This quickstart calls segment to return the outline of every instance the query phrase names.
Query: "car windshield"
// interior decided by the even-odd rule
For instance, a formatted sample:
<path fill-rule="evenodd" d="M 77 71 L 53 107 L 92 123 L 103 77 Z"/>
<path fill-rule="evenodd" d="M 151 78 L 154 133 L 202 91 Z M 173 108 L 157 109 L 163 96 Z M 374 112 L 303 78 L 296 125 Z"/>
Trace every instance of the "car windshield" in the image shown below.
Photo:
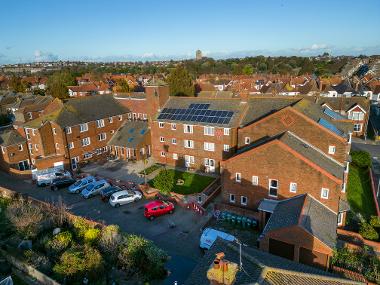
<path fill-rule="evenodd" d="M 86 190 L 90 191 L 94 188 L 94 184 L 91 184 L 87 186 L 86 189 Z"/>
<path fill-rule="evenodd" d="M 80 181 L 75 182 L 74 185 L 75 186 L 80 186 L 82 182 L 83 181 L 78 180 Z"/>

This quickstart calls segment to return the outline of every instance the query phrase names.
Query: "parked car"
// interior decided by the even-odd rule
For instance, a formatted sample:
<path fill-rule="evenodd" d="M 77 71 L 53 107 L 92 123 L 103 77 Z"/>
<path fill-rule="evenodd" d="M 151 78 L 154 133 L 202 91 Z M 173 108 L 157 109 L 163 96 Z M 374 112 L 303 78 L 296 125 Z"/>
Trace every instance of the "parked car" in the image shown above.
<path fill-rule="evenodd" d="M 102 179 L 103 180 L 96 181 L 89 184 L 82 190 L 81 195 L 86 199 L 99 194 L 101 193 L 99 192 L 106 188 L 110 187 L 110 185 L 106 180 Z"/>
<path fill-rule="evenodd" d="M 234 241 L 235 239 L 235 237 L 234 236 L 224 232 L 210 228 L 206 228 L 203 232 L 200 239 L 200 248 L 205 249 L 209 249 L 218 237 L 223 239 L 227 241 Z"/>
<path fill-rule="evenodd" d="M 51 190 L 59 190 L 57 189 L 67 187 L 73 184 L 76 180 L 70 177 L 66 177 L 62 178 L 57 178 L 52 181 L 51 186 Z"/>
<path fill-rule="evenodd" d="M 95 182 L 96 181 L 95 177 L 91 176 L 87 176 L 79 180 L 69 187 L 68 190 L 71 193 L 80 193 L 85 187 L 91 183 Z"/>
<path fill-rule="evenodd" d="M 54 179 L 59 178 L 63 178 L 70 177 L 71 179 L 71 175 L 70 172 L 61 170 L 51 169 L 52 170 L 46 169 L 45 171 L 41 171 L 41 173 L 39 173 L 35 174 L 37 185 L 37 186 L 44 187 L 50 185 Z"/>
<path fill-rule="evenodd" d="M 123 190 L 112 194 L 110 197 L 109 201 L 110 205 L 114 207 L 118 207 L 121 205 L 127 204 L 133 202 L 135 202 L 141 199 L 142 197 L 142 193 L 139 191 L 127 190 Z"/>
<path fill-rule="evenodd" d="M 111 187 L 105 188 L 100 192 L 102 202 L 103 201 L 108 201 L 111 195 L 116 192 L 122 191 L 122 189 L 118 186 L 109 186 Z"/>
<path fill-rule="evenodd" d="M 156 217 L 166 214 L 171 214 L 173 213 L 175 208 L 173 203 L 160 200 L 156 200 L 146 204 L 144 207 L 144 216 L 149 219 L 152 220 Z"/>

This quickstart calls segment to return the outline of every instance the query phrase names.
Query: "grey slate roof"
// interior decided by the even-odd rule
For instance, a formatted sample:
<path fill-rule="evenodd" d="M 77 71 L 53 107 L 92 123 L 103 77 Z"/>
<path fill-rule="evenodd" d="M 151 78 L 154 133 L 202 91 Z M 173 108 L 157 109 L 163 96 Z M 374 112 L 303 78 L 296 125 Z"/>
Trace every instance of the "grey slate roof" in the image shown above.
<path fill-rule="evenodd" d="M 317 238 L 331 248 L 335 248 L 337 235 L 336 233 L 337 221 L 337 215 L 310 195 L 304 194 L 292 198 L 280 201 L 277 205 L 262 233 L 264 235 L 271 231 L 286 227 L 295 226 L 299 226 Z"/>
<path fill-rule="evenodd" d="M 266 284 L 281 285 L 290 284 L 299 285 L 303 284 L 314 285 L 333 285 L 364 284 L 340 278 L 333 274 L 323 271 L 319 269 L 291 261 L 259 250 L 254 248 L 242 247 L 242 256 L 243 270 L 237 272 L 234 285 L 251 284 Z M 239 249 L 236 244 L 228 243 L 221 239 L 217 239 L 201 260 L 196 266 L 184 284 L 187 285 L 211 284 L 207 277 L 207 271 L 215 258 L 215 254 L 221 252 L 225 252 L 225 260 L 239 264 Z M 285 279 L 286 283 L 281 281 Z"/>
<path fill-rule="evenodd" d="M 240 118 L 246 105 L 246 104 L 241 102 L 240 99 L 208 99 L 193 97 L 170 97 L 162 109 L 167 108 L 176 109 L 181 108 L 188 109 L 189 105 L 194 103 L 203 104 L 210 104 L 208 110 L 218 110 L 233 111 L 234 113 L 228 125 L 223 124 L 219 126 L 226 127 L 237 127 L 239 124 Z M 196 124 L 203 125 L 218 126 L 218 124 L 202 122 L 196 122 L 186 121 L 182 120 L 181 123 L 188 123 L 193 125 Z M 160 119 L 160 121 L 165 122 L 175 122 L 174 120 Z M 155 117 L 157 121 L 158 113 Z"/>
<path fill-rule="evenodd" d="M 370 107 L 370 101 L 368 98 L 359 96 L 354 96 L 356 97 L 323 97 L 319 98 L 318 102 L 321 106 L 325 103 L 330 106 L 333 110 L 340 110 L 347 111 L 351 109 L 353 107 L 358 104 L 359 105 L 367 112 L 369 111 Z"/>
<path fill-rule="evenodd" d="M 8 130 L 10 131 L 1 132 L 0 135 L 0 145 L 5 147 L 8 146 L 18 144 L 25 142 L 26 142 L 26 139 L 19 134 L 16 130 Z"/>
<path fill-rule="evenodd" d="M 149 131 L 148 126 L 148 122 L 142 121 L 128 121 L 118 129 L 115 133 L 111 139 L 107 144 L 113 146 L 120 146 L 130 148 L 135 148 L 143 141 L 145 136 L 147 135 Z"/>

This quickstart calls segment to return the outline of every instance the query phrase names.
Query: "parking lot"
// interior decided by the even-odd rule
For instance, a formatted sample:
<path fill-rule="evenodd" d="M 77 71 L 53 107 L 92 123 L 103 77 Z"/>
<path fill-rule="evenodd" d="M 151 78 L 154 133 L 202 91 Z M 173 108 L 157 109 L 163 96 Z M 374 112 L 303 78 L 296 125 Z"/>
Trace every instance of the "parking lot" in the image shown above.
<path fill-rule="evenodd" d="M 159 217 L 152 221 L 147 220 L 143 214 L 144 209 L 143 207 L 147 200 L 143 199 L 137 202 L 125 205 L 118 208 L 113 208 L 107 203 L 101 201 L 99 196 L 88 199 L 85 199 L 78 194 L 69 194 L 66 189 L 61 189 L 57 191 L 51 191 L 49 187 L 44 188 L 40 188 L 33 184 L 28 180 L 18 180 L 5 173 L 0 172 L 0 185 L 10 189 L 30 196 L 43 201 L 50 202 L 55 202 L 61 198 L 71 213 L 78 215 L 107 224 L 116 224 L 120 226 L 122 230 L 128 233 L 139 234 L 153 241 L 160 247 L 168 252 L 172 259 L 168 263 L 168 268 L 173 274 L 163 284 L 173 284 L 173 281 L 179 281 L 178 284 L 182 283 L 190 273 L 198 260 L 202 257 L 202 253 L 199 247 L 199 239 L 202 226 L 207 222 L 208 218 L 197 214 L 193 211 L 177 207 L 173 214 Z"/>

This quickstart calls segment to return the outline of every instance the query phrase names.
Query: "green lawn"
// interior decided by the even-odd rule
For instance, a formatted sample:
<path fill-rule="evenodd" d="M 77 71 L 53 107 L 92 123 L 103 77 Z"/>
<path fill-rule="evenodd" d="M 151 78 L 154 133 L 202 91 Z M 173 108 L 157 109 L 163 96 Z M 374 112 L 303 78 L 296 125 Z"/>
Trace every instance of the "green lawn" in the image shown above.
<path fill-rule="evenodd" d="M 148 175 L 152 173 L 158 169 L 159 169 L 163 166 L 158 164 L 154 164 L 150 166 L 145 169 L 145 174 Z M 143 170 L 138 173 L 140 174 L 144 174 L 144 170 Z"/>
<path fill-rule="evenodd" d="M 207 176 L 204 176 L 193 173 L 183 172 L 171 169 L 168 169 L 169 172 L 174 172 L 174 178 L 172 192 L 185 195 L 197 193 L 202 192 L 215 178 Z M 149 185 L 153 187 L 154 181 L 161 174 L 158 174 L 155 178 L 149 181 Z M 184 181 L 184 185 L 177 185 L 178 178 Z"/>
<path fill-rule="evenodd" d="M 351 163 L 349 173 L 347 193 L 347 198 L 352 210 L 361 214 L 368 218 L 372 215 L 376 215 L 376 210 L 373 198 L 368 170 L 364 168 L 360 168 L 352 164 Z"/>

